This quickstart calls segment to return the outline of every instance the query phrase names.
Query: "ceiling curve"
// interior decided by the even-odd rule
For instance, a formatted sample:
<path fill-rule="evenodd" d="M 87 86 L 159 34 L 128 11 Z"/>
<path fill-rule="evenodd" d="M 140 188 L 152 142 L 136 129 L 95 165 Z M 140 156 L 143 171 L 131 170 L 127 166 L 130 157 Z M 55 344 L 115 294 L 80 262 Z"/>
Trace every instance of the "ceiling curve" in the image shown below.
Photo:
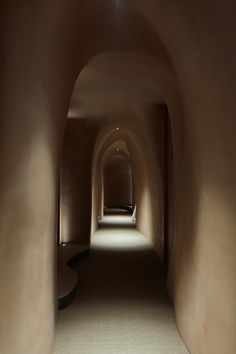
<path fill-rule="evenodd" d="M 173 85 L 173 73 L 170 67 L 164 62 L 156 59 L 155 57 L 138 53 L 118 52 L 108 52 L 99 55 L 90 60 L 81 72 L 78 78 L 74 88 L 69 109 L 68 118 L 99 117 L 108 117 L 121 116 L 130 113 L 136 113 L 145 109 L 145 107 L 151 103 L 156 103 L 163 104 L 165 101 L 159 88 L 160 83 L 164 82 L 166 87 Z"/>

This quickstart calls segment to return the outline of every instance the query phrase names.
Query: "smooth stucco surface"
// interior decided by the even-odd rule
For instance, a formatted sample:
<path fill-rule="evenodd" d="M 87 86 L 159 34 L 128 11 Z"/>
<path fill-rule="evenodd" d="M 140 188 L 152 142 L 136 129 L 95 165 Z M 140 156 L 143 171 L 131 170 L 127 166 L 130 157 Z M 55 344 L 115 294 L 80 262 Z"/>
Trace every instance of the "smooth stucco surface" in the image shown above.
<path fill-rule="evenodd" d="M 108 0 L 62 1 L 3 0 L 1 4 L 1 40 L 0 167 L 0 251 L 1 283 L 0 304 L 1 308 L 0 329 L 1 353 L 6 354 L 49 354 L 53 348 L 55 311 L 55 249 L 58 237 L 58 201 L 59 169 L 63 136 L 68 111 L 71 118 L 102 118 L 126 122 L 132 120 L 143 128 L 134 130 L 126 137 L 134 158 L 141 148 L 141 167 L 148 160 L 151 172 L 147 174 L 143 168 L 139 175 L 150 175 L 153 179 L 147 183 L 149 192 L 156 192 L 158 205 L 154 205 L 156 220 L 144 223 L 150 215 L 137 215 L 139 227 L 161 240 L 160 224 L 162 209 L 158 208 L 162 192 L 160 165 L 146 120 L 158 114 L 154 107 L 165 104 L 168 108 L 173 148 L 173 174 L 171 218 L 172 241 L 169 245 L 170 257 L 168 276 L 168 287 L 174 306 L 178 327 L 192 354 L 236 354 L 236 284 L 235 280 L 236 264 L 235 216 L 236 204 L 236 144 L 235 95 L 236 89 L 235 0 L 183 0 L 179 1 L 147 0 L 112 1 Z M 76 231 L 66 239 L 77 237 Z M 162 247 L 158 241 L 155 248 Z"/>

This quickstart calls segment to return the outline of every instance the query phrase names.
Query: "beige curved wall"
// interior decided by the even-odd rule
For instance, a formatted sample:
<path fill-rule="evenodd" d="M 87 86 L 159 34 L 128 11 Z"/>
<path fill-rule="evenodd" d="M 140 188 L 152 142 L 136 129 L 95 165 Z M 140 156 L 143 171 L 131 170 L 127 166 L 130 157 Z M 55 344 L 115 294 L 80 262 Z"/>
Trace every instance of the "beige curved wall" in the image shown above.
<path fill-rule="evenodd" d="M 1 281 L 0 304 L 0 341 L 2 354 L 43 354 L 49 354 L 52 348 L 54 336 L 55 308 L 55 252 L 57 224 L 58 165 L 62 136 L 76 69 L 67 50 L 75 45 L 76 37 L 73 32 L 75 4 L 63 4 L 63 21 L 61 17 L 62 6 L 58 2 L 53 4 L 46 1 L 38 3 L 26 1 L 2 1 L 1 8 L 1 80 L 0 129 L 1 133 L 0 146 L 0 164 L 1 168 L 0 181 L 0 253 Z M 61 27 L 61 21 L 65 23 Z"/>
<path fill-rule="evenodd" d="M 180 208 L 176 216 L 176 238 L 170 279 L 169 283 L 174 296 L 178 323 L 181 332 L 192 353 L 234 353 L 236 349 L 235 331 L 236 308 L 235 303 L 236 289 L 235 274 L 236 264 L 234 252 L 236 246 L 234 217 L 236 206 L 236 191 L 234 187 L 236 178 L 235 159 L 236 144 L 235 133 L 236 126 L 235 115 L 235 60 L 236 54 L 235 41 L 236 29 L 234 20 L 235 14 L 235 5 L 233 1 L 218 1 L 213 4 L 209 1 L 182 1 L 181 6 L 178 1 L 158 7 L 155 1 L 139 2 L 141 11 L 156 32 L 163 40 L 169 53 L 176 73 L 185 115 L 185 147 L 182 172 Z"/>
<path fill-rule="evenodd" d="M 236 179 L 235 158 L 236 145 L 235 98 L 236 49 L 235 2 L 218 0 L 213 3 L 208 0 L 172 1 L 136 0 L 124 2 L 119 11 L 114 3 L 104 0 L 80 2 L 17 1 L 9 0 L 1 3 L 2 44 L 3 58 L 1 62 L 2 79 L 1 84 L 1 137 L 0 160 L 1 166 L 0 185 L 1 263 L 2 275 L 0 336 L 2 354 L 50 353 L 53 338 L 54 318 L 54 259 L 57 184 L 59 153 L 62 135 L 73 85 L 84 64 L 98 54 L 108 51 L 132 51 L 134 60 L 119 57 L 116 61 L 133 68 L 136 60 L 142 63 L 144 54 L 153 56 L 158 73 L 156 83 L 150 82 L 151 72 L 142 76 L 142 83 L 159 89 L 168 107 L 172 129 L 173 149 L 173 234 L 168 284 L 174 302 L 179 329 L 192 353 L 201 354 L 218 353 L 234 354 L 236 349 L 235 330 L 236 325 L 235 240 Z M 124 119 L 129 115 L 144 121 L 156 103 L 152 92 L 144 84 L 146 101 L 140 106 L 135 103 L 129 111 L 126 105 L 120 115 Z M 112 114 L 113 108 L 105 109 L 101 104 L 100 118 L 104 112 Z M 83 111 L 89 114 L 89 110 L 84 106 Z"/>
<path fill-rule="evenodd" d="M 91 170 L 93 153 L 93 149 L 97 134 L 101 123 L 93 119 L 81 119 L 74 120 L 68 119 L 65 132 L 61 158 L 60 177 L 60 241 L 64 242 L 84 244 L 88 244 L 90 239 L 91 213 Z"/>

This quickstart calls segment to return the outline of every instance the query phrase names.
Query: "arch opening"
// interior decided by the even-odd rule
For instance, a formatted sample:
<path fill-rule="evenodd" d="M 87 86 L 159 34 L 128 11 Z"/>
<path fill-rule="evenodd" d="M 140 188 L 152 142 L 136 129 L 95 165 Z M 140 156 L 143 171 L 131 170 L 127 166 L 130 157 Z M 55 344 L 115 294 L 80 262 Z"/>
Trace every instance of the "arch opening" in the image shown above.
<path fill-rule="evenodd" d="M 135 205 L 135 197 L 134 178 L 131 165 L 127 158 L 123 154 L 119 153 L 119 147 L 116 147 L 114 154 L 110 156 L 104 164 L 103 173 L 104 195 L 104 215 L 115 214 L 123 214 L 132 215 Z"/>

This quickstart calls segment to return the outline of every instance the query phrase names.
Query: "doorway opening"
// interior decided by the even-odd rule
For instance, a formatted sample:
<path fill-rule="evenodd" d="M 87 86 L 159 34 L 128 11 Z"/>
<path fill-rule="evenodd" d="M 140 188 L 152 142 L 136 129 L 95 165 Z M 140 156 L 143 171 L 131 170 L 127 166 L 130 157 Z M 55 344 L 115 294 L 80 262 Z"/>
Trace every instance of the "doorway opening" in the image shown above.
<path fill-rule="evenodd" d="M 126 225 L 135 226 L 135 189 L 134 178 L 130 162 L 124 154 L 120 153 L 119 148 L 117 148 L 115 153 L 108 158 L 104 165 L 103 172 L 103 217 L 98 226 L 112 225 L 115 227 L 121 225 Z"/>

